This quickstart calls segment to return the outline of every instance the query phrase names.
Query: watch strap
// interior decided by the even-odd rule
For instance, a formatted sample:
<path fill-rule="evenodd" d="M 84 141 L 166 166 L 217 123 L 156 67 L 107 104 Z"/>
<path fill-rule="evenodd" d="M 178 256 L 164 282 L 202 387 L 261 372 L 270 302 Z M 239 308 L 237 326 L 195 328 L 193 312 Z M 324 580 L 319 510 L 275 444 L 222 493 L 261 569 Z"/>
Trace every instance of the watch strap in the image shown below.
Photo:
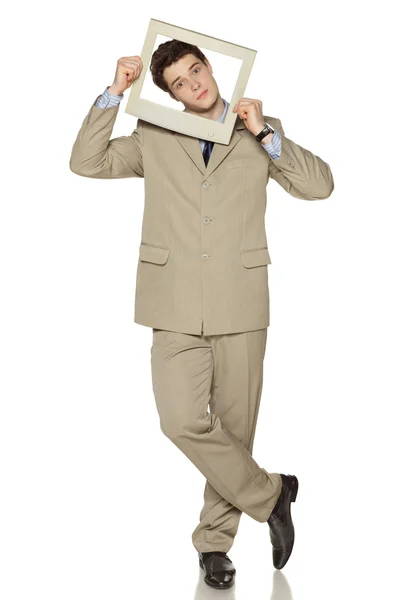
<path fill-rule="evenodd" d="M 264 127 L 260 132 L 260 133 L 255 136 L 258 142 L 261 143 L 261 140 L 265 137 L 270 133 L 274 133 L 275 131 L 269 124 L 265 122 L 265 126 Z"/>

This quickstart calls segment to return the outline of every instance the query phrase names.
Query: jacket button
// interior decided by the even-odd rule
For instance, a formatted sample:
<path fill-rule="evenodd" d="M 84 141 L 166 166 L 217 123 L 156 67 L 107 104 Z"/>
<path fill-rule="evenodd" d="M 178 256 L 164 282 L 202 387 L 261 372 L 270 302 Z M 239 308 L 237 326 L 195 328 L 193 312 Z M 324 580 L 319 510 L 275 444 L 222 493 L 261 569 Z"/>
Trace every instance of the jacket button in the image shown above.
<path fill-rule="evenodd" d="M 208 182 L 204 182 L 203 185 L 204 188 L 208 188 L 210 184 Z"/>
<path fill-rule="evenodd" d="M 212 220 L 208 217 L 205 217 L 204 219 L 204 223 L 207 224 Z"/>
<path fill-rule="evenodd" d="M 209 255 L 205 253 L 203 255 L 202 253 L 202 257 L 205 261 L 206 260 L 209 258 Z"/>

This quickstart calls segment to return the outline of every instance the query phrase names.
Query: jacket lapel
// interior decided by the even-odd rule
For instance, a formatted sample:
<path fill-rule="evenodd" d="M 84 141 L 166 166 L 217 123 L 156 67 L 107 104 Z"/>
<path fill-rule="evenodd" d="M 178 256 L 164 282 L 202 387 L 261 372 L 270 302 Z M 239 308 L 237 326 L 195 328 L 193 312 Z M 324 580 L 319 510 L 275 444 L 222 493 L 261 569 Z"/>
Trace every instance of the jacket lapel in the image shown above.
<path fill-rule="evenodd" d="M 236 145 L 240 141 L 242 137 L 238 130 L 247 128 L 238 115 L 229 144 L 228 145 L 216 143 L 214 145 L 207 167 L 206 166 L 203 158 L 199 139 L 194 137 L 183 134 L 179 132 L 173 132 L 175 138 L 183 148 L 194 163 L 203 175 L 208 176 L 213 172 Z"/>

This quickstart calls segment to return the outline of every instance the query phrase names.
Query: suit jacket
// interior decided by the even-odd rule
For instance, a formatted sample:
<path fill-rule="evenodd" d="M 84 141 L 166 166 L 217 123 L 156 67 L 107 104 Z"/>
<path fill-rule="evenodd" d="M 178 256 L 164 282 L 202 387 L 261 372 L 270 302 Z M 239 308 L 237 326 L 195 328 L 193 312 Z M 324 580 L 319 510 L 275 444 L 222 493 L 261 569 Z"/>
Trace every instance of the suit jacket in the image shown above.
<path fill-rule="evenodd" d="M 150 327 L 200 335 L 214 335 L 247 331 L 268 327 L 270 322 L 268 266 L 271 262 L 265 229 L 266 187 L 271 176 L 292 196 L 306 200 L 327 199 L 335 188 L 329 164 L 286 137 L 280 119 L 269 116 L 263 118 L 282 135 L 281 157 L 275 161 L 260 145 L 238 115 L 229 145 L 215 144 L 206 168 L 198 139 L 154 125 L 139 118 L 131 135 L 110 139 L 119 107 L 100 108 L 95 106 L 98 96 L 84 119 L 72 149 L 69 168 L 76 174 L 92 178 L 144 178 L 145 199 L 136 280 L 134 322 Z"/>

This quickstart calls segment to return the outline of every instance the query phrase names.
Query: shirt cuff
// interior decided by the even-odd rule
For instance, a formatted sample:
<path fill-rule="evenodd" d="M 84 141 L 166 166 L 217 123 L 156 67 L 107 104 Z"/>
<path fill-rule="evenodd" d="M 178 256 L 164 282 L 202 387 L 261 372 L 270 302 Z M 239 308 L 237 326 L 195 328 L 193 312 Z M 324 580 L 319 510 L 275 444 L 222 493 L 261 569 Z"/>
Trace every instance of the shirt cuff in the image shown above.
<path fill-rule="evenodd" d="M 275 130 L 270 143 L 268 144 L 261 144 L 264 149 L 270 154 L 271 158 L 276 159 L 280 158 L 281 152 L 281 137 L 280 133 L 276 130 Z"/>
<path fill-rule="evenodd" d="M 108 90 L 108 85 L 98 100 L 96 104 L 96 107 L 102 108 L 106 108 L 116 106 L 120 103 L 124 96 L 124 94 L 118 95 L 110 94 Z"/>

